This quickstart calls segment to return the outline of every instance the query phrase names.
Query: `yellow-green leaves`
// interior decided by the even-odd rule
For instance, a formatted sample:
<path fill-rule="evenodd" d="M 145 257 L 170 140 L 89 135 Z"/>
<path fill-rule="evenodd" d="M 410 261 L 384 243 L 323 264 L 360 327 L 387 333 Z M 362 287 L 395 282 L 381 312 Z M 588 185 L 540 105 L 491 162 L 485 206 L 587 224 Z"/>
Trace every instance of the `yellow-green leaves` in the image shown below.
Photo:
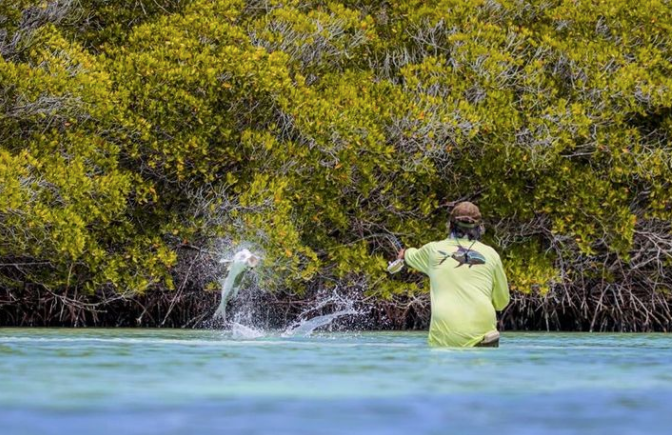
<path fill-rule="evenodd" d="M 415 276 L 384 280 L 385 257 L 395 254 L 368 235 L 384 232 L 399 234 L 407 245 L 418 245 L 445 236 L 446 203 L 464 198 L 478 202 L 492 228 L 487 241 L 501 247 L 512 285 L 522 291 L 541 290 L 580 275 L 618 279 L 614 270 L 653 273 L 638 282 L 658 283 L 659 262 L 630 265 L 657 240 L 668 240 L 672 217 L 670 156 L 672 81 L 670 25 L 672 12 L 668 2 L 588 1 L 315 1 L 165 0 L 115 3 L 86 0 L 72 6 L 79 15 L 45 19 L 31 29 L 21 29 L 23 11 L 44 1 L 2 2 L 0 25 L 7 34 L 21 37 L 1 39 L 0 78 L 0 257 L 48 262 L 48 271 L 26 271 L 22 279 L 54 288 L 112 286 L 121 291 L 173 287 L 180 249 L 210 249 L 218 239 L 254 245 L 279 275 L 268 286 L 300 292 L 310 285 L 365 283 L 376 296 L 422 291 Z"/>

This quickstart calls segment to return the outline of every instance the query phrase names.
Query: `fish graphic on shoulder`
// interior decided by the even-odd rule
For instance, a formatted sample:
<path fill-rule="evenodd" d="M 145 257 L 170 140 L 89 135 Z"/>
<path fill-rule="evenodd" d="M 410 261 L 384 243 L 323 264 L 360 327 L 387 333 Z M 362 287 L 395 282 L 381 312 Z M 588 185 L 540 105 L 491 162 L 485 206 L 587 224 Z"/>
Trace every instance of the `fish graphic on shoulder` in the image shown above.
<path fill-rule="evenodd" d="M 465 249 L 464 247 L 460 246 L 450 257 L 458 262 L 457 268 L 467 264 L 470 268 L 475 265 L 481 265 L 486 263 L 486 260 L 484 256 L 478 252 L 470 249 Z"/>

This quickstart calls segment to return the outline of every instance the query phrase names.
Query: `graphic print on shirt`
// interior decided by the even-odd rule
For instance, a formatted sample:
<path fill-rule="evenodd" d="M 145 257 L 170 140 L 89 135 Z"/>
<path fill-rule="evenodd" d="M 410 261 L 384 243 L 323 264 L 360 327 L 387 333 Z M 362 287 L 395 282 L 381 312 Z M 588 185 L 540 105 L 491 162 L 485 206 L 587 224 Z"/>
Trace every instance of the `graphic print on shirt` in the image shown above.
<path fill-rule="evenodd" d="M 486 263 L 486 259 L 483 255 L 476 251 L 459 246 L 457 250 L 453 254 L 449 254 L 441 250 L 437 251 L 444 257 L 439 261 L 439 265 L 443 264 L 446 259 L 451 258 L 456 260 L 459 264 L 455 267 L 458 268 L 465 264 L 469 265 L 469 269 L 474 265 L 482 265 Z"/>

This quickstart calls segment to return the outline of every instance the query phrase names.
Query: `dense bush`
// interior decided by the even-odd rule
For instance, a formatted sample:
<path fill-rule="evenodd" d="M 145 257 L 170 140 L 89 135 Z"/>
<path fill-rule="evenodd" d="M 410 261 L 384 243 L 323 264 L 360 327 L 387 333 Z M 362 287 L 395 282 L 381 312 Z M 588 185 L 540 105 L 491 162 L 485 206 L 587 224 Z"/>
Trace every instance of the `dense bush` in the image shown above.
<path fill-rule="evenodd" d="M 549 326 L 600 329 L 669 329 L 672 255 L 672 147 L 672 6 L 669 2 L 504 0 L 371 2 L 191 0 L 112 2 L 26 1 L 0 5 L 0 287 L 7 292 L 47 292 L 62 298 L 100 291 L 120 294 L 210 288 L 215 253 L 246 243 L 263 253 L 268 272 L 262 285 L 301 295 L 311 289 L 335 286 L 361 290 L 379 300 L 426 293 L 419 275 L 388 279 L 383 268 L 393 253 L 382 234 L 395 234 L 409 246 L 444 237 L 448 203 L 466 198 L 479 204 L 489 224 L 487 238 L 503 255 L 512 289 L 530 296 L 538 305 L 519 304 L 509 315 L 542 316 Z"/>

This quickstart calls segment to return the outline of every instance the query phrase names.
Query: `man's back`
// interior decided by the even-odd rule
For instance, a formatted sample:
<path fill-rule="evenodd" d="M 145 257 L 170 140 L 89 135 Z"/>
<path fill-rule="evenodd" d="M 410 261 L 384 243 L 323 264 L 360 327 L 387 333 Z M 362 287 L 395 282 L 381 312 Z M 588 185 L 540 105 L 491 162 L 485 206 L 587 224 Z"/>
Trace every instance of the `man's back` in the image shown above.
<path fill-rule="evenodd" d="M 411 267 L 428 275 L 430 279 L 432 312 L 429 336 L 429 344 L 437 346 L 451 346 L 466 347 L 473 346 L 482 341 L 485 334 L 496 330 L 496 310 L 502 310 L 509 302 L 509 293 L 506 278 L 499 255 L 492 248 L 477 241 L 471 241 L 466 238 L 449 238 L 445 240 L 430 243 L 419 249 L 410 248 L 405 251 L 405 262 Z"/>

